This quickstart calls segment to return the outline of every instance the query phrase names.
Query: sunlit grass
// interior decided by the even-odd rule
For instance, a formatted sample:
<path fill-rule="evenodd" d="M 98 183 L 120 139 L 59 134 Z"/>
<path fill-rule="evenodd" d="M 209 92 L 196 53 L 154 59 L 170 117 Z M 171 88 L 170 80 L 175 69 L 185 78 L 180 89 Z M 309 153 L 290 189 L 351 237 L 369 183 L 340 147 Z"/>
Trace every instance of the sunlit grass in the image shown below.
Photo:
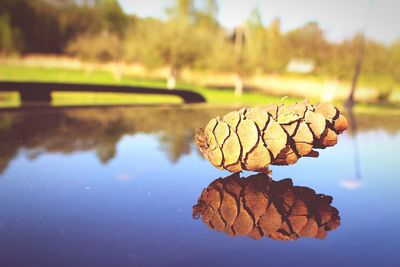
<path fill-rule="evenodd" d="M 92 84 L 125 85 L 129 85 L 146 87 L 165 88 L 167 84 L 162 80 L 145 80 L 125 75 L 118 79 L 109 71 L 95 69 L 90 73 L 82 69 L 70 69 L 58 67 L 49 68 L 45 67 L 23 66 L 0 64 L 0 80 L 7 81 L 20 81 L 55 82 Z M 54 105 L 86 105 L 141 104 L 173 104 L 182 103 L 180 97 L 157 95 L 115 93 L 81 93 L 55 92 L 52 96 Z M 178 83 L 177 88 L 191 90 L 202 94 L 206 99 L 208 104 L 219 105 L 262 105 L 270 103 L 280 103 L 282 98 L 277 96 L 272 96 L 257 92 L 246 92 L 240 97 L 235 96 L 233 89 L 222 89 L 203 87 L 180 83 Z M 13 107 L 21 105 L 18 93 L 12 92 L 3 93 L 0 93 L 0 107 Z M 398 109 L 385 105 L 362 105 L 357 105 L 356 109 L 363 112 L 396 112 Z M 284 103 L 291 103 L 302 99 L 290 97 Z M 343 103 L 335 103 L 340 106 Z M 313 99 L 309 99 L 314 103 Z"/>
<path fill-rule="evenodd" d="M 167 96 L 161 95 L 133 94 L 123 93 L 102 93 L 84 92 L 80 93 L 72 92 L 53 92 L 52 95 L 52 104 L 56 106 L 75 105 L 107 105 L 130 104 L 178 104 L 183 102 L 179 97 L 175 96 L 165 95 Z"/>
<path fill-rule="evenodd" d="M 357 104 L 354 109 L 355 112 L 369 114 L 383 114 L 400 115 L 400 110 L 397 106 L 385 105 L 373 105 L 361 104 Z"/>
<path fill-rule="evenodd" d="M 156 80 L 151 81 L 147 80 L 142 80 L 127 76 L 122 76 L 120 80 L 115 79 L 114 75 L 108 71 L 96 70 L 90 73 L 83 70 L 79 70 L 58 68 L 50 68 L 23 66 L 4 65 L 0 67 L 0 80 L 13 81 L 30 81 L 80 83 L 95 84 L 130 85 L 147 87 L 166 88 L 165 82 Z M 53 104 L 57 105 L 100 104 L 135 104 L 180 103 L 180 99 L 173 96 L 108 93 L 73 93 L 55 92 L 53 95 Z M 233 89 L 222 89 L 198 87 L 185 84 L 178 84 L 177 89 L 190 89 L 203 95 L 210 104 L 245 104 L 250 105 L 265 104 L 273 102 L 280 102 L 281 97 L 269 96 L 261 93 L 253 92 L 245 92 L 240 98 L 234 95 Z M 14 105 L 20 101 L 17 96 L 9 96 L 1 101 L 0 106 L 11 105 L 11 101 Z M 290 102 L 296 99 L 287 100 Z"/>
<path fill-rule="evenodd" d="M 16 107 L 20 105 L 20 101 L 19 94 L 16 92 L 0 92 L 0 107 Z"/>

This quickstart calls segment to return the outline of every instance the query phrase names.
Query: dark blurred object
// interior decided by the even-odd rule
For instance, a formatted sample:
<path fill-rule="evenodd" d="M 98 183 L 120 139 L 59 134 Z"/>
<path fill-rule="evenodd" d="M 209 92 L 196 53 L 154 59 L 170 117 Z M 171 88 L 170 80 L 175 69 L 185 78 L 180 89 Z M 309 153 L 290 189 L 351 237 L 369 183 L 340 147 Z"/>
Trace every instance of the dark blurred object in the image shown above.
<path fill-rule="evenodd" d="M 230 176 L 214 180 L 202 193 L 197 204 L 193 206 L 193 216 L 196 220 L 201 216 L 204 223 L 212 229 L 224 232 L 231 236 L 248 236 L 254 239 L 259 239 L 267 237 L 277 240 L 295 240 L 301 237 L 313 237 L 321 239 L 327 237 L 327 232 L 335 229 L 341 224 L 338 210 L 330 205 L 333 197 L 317 193 L 312 189 L 307 187 L 293 186 L 292 180 L 288 178 L 278 181 L 273 181 L 265 172 L 244 178 L 240 178 L 239 172 Z"/>
<path fill-rule="evenodd" d="M 181 97 L 185 103 L 197 103 L 206 102 L 205 98 L 200 94 L 186 90 L 177 90 L 171 91 L 160 88 L 153 88 L 133 86 L 119 86 L 107 85 L 85 84 L 71 84 L 59 83 L 19 82 L 0 82 L 0 91 L 18 91 L 21 96 L 21 100 L 22 104 L 50 104 L 51 100 L 51 92 L 54 91 L 79 92 L 106 92 L 129 93 L 151 94 L 166 95 L 173 95 Z"/>

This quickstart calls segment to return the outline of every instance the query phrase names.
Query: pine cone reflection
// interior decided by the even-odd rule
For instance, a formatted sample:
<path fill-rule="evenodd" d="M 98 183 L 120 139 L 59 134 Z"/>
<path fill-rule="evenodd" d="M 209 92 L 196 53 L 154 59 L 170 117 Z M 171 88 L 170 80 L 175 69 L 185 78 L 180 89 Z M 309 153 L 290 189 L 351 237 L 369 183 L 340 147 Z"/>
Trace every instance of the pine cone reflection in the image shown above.
<path fill-rule="evenodd" d="M 278 181 L 273 181 L 267 174 L 261 173 L 244 178 L 240 178 L 240 174 L 236 173 L 227 177 L 214 180 L 202 193 L 196 205 L 193 206 L 193 218 L 197 219 L 201 216 L 204 223 L 212 229 L 224 232 L 231 236 L 248 236 L 255 239 L 260 239 L 264 236 L 277 240 L 295 240 L 300 237 L 314 237 L 320 239 L 326 238 L 327 232 L 337 228 L 341 224 L 337 209 L 331 206 L 332 197 L 317 193 L 312 189 L 307 187 L 293 186 L 292 179 L 285 179 Z"/>

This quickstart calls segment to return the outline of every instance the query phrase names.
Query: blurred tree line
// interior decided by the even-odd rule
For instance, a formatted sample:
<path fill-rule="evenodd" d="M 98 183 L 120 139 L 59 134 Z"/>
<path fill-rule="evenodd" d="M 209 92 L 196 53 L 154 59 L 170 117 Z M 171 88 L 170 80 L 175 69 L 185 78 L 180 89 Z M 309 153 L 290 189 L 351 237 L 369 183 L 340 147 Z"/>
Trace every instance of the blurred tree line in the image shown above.
<path fill-rule="evenodd" d="M 6 55 L 14 53 L 23 54 L 32 53 L 55 54 L 68 54 L 88 61 L 140 63 L 148 68 L 169 67 L 168 86 L 173 88 L 182 68 L 203 69 L 217 71 L 227 71 L 237 74 L 236 91 L 239 95 L 243 89 L 243 81 L 246 77 L 259 73 L 283 73 L 291 59 L 305 59 L 313 62 L 315 66 L 313 73 L 327 75 L 337 79 L 351 79 L 359 51 L 363 46 L 363 75 L 390 79 L 394 83 L 400 83 L 400 40 L 389 45 L 370 40 L 365 40 L 361 34 L 357 34 L 350 39 L 338 43 L 330 42 L 325 38 L 324 33 L 314 21 L 286 33 L 282 32 L 279 19 L 275 19 L 268 25 L 263 24 L 259 11 L 255 9 L 244 22 L 232 31 L 223 28 L 217 20 L 217 5 L 215 0 L 196 1 L 192 0 L 176 0 L 174 4 L 166 10 L 167 19 L 148 18 L 143 19 L 133 15 L 125 15 L 117 0 L 1 0 L 0 5 L 0 54 Z"/>

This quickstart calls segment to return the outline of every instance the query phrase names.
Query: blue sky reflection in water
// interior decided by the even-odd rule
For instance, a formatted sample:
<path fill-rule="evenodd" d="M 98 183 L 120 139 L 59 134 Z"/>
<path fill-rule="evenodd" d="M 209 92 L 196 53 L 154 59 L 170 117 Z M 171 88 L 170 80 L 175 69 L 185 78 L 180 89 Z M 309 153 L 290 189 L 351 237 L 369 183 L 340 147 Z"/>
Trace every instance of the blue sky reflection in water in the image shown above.
<path fill-rule="evenodd" d="M 400 200 L 398 191 L 399 177 L 396 154 L 400 144 L 400 119 L 397 115 L 389 118 L 378 115 L 355 114 L 358 131 L 352 136 L 350 131 L 339 137 L 339 142 L 335 147 L 320 151 L 320 158 L 302 158 L 297 164 L 287 167 L 272 167 L 274 181 L 292 177 L 294 185 L 310 187 L 317 192 L 333 196 L 333 206 L 340 210 L 341 226 L 328 234 L 324 240 L 301 238 L 296 241 L 276 241 L 266 238 L 256 241 L 246 237 L 229 237 L 225 234 L 211 230 L 200 220 L 192 220 L 192 209 L 203 189 L 216 178 L 228 176 L 229 172 L 217 170 L 201 157 L 193 143 L 193 131 L 195 127 L 204 125 L 213 115 L 224 114 L 226 110 L 163 108 L 108 108 L 105 112 L 93 109 L 57 111 L 36 113 L 1 113 L 0 142 L 1 167 L 0 184 L 0 266 L 222 266 L 252 266 L 260 264 L 276 266 L 398 266 L 397 239 L 399 235 L 400 213 L 396 207 Z M 362 178 L 356 178 L 354 162 L 354 140 L 358 142 Z"/>

